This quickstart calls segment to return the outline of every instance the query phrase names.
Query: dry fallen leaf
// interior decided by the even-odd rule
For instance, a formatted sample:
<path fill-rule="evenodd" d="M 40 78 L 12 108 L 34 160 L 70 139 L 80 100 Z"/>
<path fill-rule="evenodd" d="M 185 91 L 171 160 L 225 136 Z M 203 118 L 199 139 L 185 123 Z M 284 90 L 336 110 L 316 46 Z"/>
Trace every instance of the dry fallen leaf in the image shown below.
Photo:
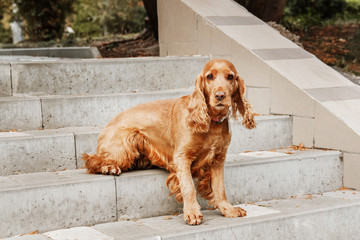
<path fill-rule="evenodd" d="M 352 191 L 356 189 L 348 188 L 347 188 L 343 186 L 344 187 L 342 187 L 337 190 L 341 191 L 346 190 Z"/>
<path fill-rule="evenodd" d="M 272 152 L 276 152 L 278 150 L 275 148 L 271 150 L 268 151 Z"/>
<path fill-rule="evenodd" d="M 290 146 L 291 149 L 296 150 L 301 150 L 301 151 L 309 149 L 309 148 L 304 147 L 304 145 L 305 144 L 301 143 L 298 145 L 294 145 Z"/>
<path fill-rule="evenodd" d="M 314 197 L 312 196 L 314 195 L 310 194 L 305 198 L 308 199 L 312 199 Z"/>
<path fill-rule="evenodd" d="M 39 233 L 39 230 L 35 230 L 35 231 L 29 233 L 21 234 L 21 236 L 28 235 L 34 235 Z"/>
<path fill-rule="evenodd" d="M 341 38 L 337 39 L 340 41 L 338 42 L 345 43 L 348 41 L 345 39 Z"/>

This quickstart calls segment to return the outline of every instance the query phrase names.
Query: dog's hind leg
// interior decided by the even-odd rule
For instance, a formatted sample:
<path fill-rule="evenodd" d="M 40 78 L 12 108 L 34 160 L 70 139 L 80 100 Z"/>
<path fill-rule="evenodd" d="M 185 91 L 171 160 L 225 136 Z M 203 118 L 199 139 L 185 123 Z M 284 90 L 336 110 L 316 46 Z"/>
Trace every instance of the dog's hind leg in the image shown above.
<path fill-rule="evenodd" d="M 197 170 L 196 176 L 198 179 L 198 181 L 196 183 L 197 190 L 199 195 L 207 200 L 209 200 L 209 204 L 212 205 L 213 205 L 211 201 L 213 198 L 213 192 L 211 186 L 211 172 L 210 167 L 205 167 Z"/>
<path fill-rule="evenodd" d="M 106 154 L 101 155 L 97 154 L 89 155 L 83 152 L 82 159 L 85 160 L 85 166 L 87 169 L 89 173 L 98 173 L 116 175 L 120 175 L 121 171 L 120 167 L 118 165 L 115 160 L 109 159 L 106 156 Z"/>
<path fill-rule="evenodd" d="M 144 136 L 137 129 L 113 128 L 107 128 L 99 136 L 97 153 L 93 155 L 83 154 L 83 158 L 85 161 L 85 166 L 90 173 L 98 173 L 116 175 L 120 175 L 120 173 L 130 170 L 134 166 L 135 162 L 141 155 L 139 148 L 144 145 Z"/>
<path fill-rule="evenodd" d="M 175 195 L 175 199 L 180 203 L 183 203 L 183 197 L 180 189 L 179 180 L 178 180 L 175 172 L 171 172 L 168 177 L 166 183 L 170 191 L 169 197 L 170 196 L 174 194 Z"/>

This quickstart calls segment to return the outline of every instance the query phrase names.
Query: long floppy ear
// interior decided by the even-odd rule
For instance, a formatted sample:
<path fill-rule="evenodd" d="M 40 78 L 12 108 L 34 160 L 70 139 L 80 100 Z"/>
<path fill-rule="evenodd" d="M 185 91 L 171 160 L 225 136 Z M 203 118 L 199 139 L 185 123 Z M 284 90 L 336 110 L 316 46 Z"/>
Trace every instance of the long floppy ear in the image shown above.
<path fill-rule="evenodd" d="M 191 96 L 189 101 L 188 108 L 189 114 L 186 119 L 186 124 L 189 129 L 193 132 L 198 133 L 205 133 L 209 132 L 211 119 L 208 113 L 208 110 L 204 94 L 204 82 L 201 73 L 196 79 L 195 85 L 195 89 Z"/>
<path fill-rule="evenodd" d="M 238 84 L 238 89 L 234 96 L 234 97 L 232 105 L 232 109 L 233 113 L 232 114 L 235 119 L 237 118 L 237 112 L 238 112 L 242 115 L 243 119 L 242 124 L 245 128 L 251 129 L 256 127 L 256 123 L 254 119 L 254 116 L 251 105 L 245 98 L 245 93 L 246 87 L 244 83 L 244 80 L 238 76 L 237 76 L 236 80 Z"/>

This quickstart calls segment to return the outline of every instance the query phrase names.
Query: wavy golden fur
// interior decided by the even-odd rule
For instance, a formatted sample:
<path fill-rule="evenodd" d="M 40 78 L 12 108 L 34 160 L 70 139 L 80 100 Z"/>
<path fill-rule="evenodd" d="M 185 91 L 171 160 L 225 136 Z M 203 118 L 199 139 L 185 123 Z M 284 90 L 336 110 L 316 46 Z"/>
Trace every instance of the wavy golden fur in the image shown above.
<path fill-rule="evenodd" d="M 199 204 L 196 199 L 196 192 L 193 178 L 197 179 L 196 186 L 197 192 L 226 217 L 246 216 L 246 211 L 238 207 L 233 206 L 226 200 L 224 184 L 224 165 L 227 151 L 231 138 L 228 119 L 230 111 L 232 117 L 236 119 L 239 113 L 243 119 L 242 123 L 245 127 L 250 129 L 256 126 L 251 106 L 245 98 L 245 84 L 238 74 L 233 64 L 226 60 L 218 60 L 208 61 L 196 80 L 194 93 L 177 99 L 163 100 L 138 105 L 119 114 L 111 121 L 99 136 L 97 151 L 95 155 L 84 154 L 85 165 L 90 173 L 98 173 L 118 175 L 122 172 L 138 169 L 145 169 L 155 166 L 166 169 L 170 172 L 166 184 L 179 202 L 183 202 L 184 220 L 188 223 L 194 225 L 201 223 L 202 217 Z"/>

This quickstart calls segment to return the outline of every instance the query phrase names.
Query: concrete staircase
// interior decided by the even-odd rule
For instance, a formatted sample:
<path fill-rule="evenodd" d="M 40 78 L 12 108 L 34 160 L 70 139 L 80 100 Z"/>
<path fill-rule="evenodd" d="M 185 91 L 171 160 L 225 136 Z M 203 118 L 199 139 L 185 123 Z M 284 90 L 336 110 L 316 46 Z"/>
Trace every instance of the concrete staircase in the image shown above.
<path fill-rule="evenodd" d="M 244 239 L 303 239 L 308 238 L 343 239 L 355 239 L 353 233 L 359 234 L 360 193 L 348 190 L 334 191 L 342 187 L 343 164 L 340 151 L 313 149 L 295 150 L 292 146 L 292 117 L 286 116 L 264 115 L 257 117 L 258 127 L 253 130 L 244 129 L 239 123 L 231 122 L 233 137 L 229 150 L 225 170 L 225 180 L 228 199 L 235 204 L 241 204 L 248 212 L 248 217 L 233 219 L 222 218 L 216 210 L 204 210 L 204 223 L 196 227 L 187 226 L 182 220 L 182 216 L 172 215 L 181 212 L 182 206 L 167 196 L 169 192 L 165 184 L 167 172 L 157 169 L 125 173 L 118 177 L 86 174 L 80 157 L 83 152 L 91 153 L 96 150 L 97 135 L 110 119 L 119 112 L 140 103 L 157 99 L 174 98 L 191 93 L 195 79 L 209 57 L 194 57 L 148 58 L 113 60 L 76 60 L 38 61 L 31 59 L 1 63 L 0 122 L 0 238 L 23 239 Z M 206 202 L 200 198 L 201 205 L 206 209 Z M 34 232 L 39 234 L 18 236 Z M 351 232 L 346 229 L 358 228 Z"/>

